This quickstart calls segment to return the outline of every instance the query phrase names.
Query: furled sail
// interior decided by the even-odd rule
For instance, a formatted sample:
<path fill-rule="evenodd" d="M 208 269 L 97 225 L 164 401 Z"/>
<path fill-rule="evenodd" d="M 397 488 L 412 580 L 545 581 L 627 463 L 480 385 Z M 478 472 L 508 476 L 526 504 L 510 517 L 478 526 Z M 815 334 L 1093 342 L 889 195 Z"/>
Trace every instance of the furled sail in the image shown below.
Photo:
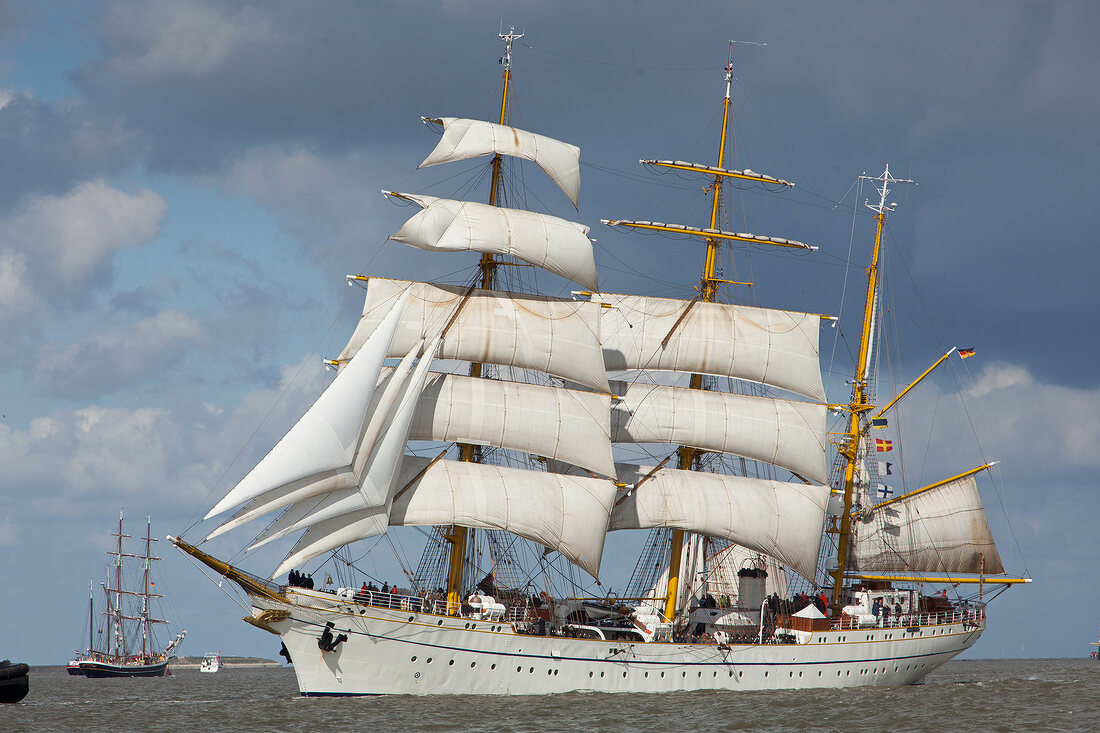
<path fill-rule="evenodd" d="M 814 578 L 829 491 L 827 487 L 702 472 L 663 468 L 641 483 L 652 467 L 617 464 L 618 480 L 628 484 L 641 484 L 612 511 L 610 530 L 668 527 L 729 540 L 776 558 L 806 578 Z"/>
<path fill-rule="evenodd" d="M 474 289 L 463 303 L 466 288 L 372 277 L 369 282 L 361 320 L 339 359 L 351 359 L 375 330 L 393 302 L 404 293 L 409 293 L 409 302 L 387 353 L 391 357 L 402 356 L 423 336 L 440 332 L 459 309 L 440 351 L 438 358 L 509 366 L 545 372 L 602 392 L 609 391 L 600 343 L 600 307 L 592 303 L 497 291 Z"/>
<path fill-rule="evenodd" d="M 364 347 L 280 441 L 205 517 L 208 518 L 263 494 L 309 477 L 350 466 L 360 441 L 368 415 L 366 409 L 375 388 L 382 365 L 408 299 L 402 297 L 397 299 L 380 314 L 380 324 L 365 341 Z"/>
<path fill-rule="evenodd" d="M 616 491 L 614 483 L 600 479 L 559 475 L 506 467 L 446 460 L 435 463 L 420 478 L 415 477 L 428 463 L 428 459 L 406 456 L 397 484 L 404 487 L 417 478 L 393 503 L 389 516 L 390 526 L 426 526 L 455 524 L 468 527 L 505 530 L 555 550 L 595 577 L 598 573 L 609 515 Z M 385 514 L 377 510 L 363 509 L 315 525 L 306 532 L 272 578 L 316 555 L 352 541 L 382 533 L 379 525 Z"/>
<path fill-rule="evenodd" d="M 826 407 L 819 404 L 695 389 L 638 383 L 612 382 L 612 391 L 621 397 L 611 408 L 612 442 L 679 444 L 716 452 L 730 453 L 776 465 L 820 483 L 827 482 L 826 449 Z"/>
<path fill-rule="evenodd" d="M 438 120 L 445 130 L 437 146 L 418 167 L 424 167 L 499 153 L 535 162 L 561 189 L 576 207 L 578 203 L 580 183 L 579 159 L 580 147 L 516 128 L 473 119 L 445 117 Z"/>
<path fill-rule="evenodd" d="M 936 487 L 902 496 L 875 507 L 867 519 L 853 518 L 852 527 L 855 537 L 848 561 L 848 569 L 861 572 L 892 571 L 1001 574 L 1004 569 L 990 530 L 973 474 Z"/>
<path fill-rule="evenodd" d="M 610 436 L 608 395 L 554 387 L 476 378 L 450 374 L 432 374 L 419 400 L 409 439 L 481 444 L 522 451 L 560 460 L 608 477 L 615 476 Z"/>
<path fill-rule="evenodd" d="M 503 208 L 480 203 L 401 193 L 391 194 L 414 202 L 424 209 L 408 220 L 390 239 L 425 250 L 440 251 L 473 251 L 482 253 L 509 255 L 573 281 L 590 290 L 599 289 L 591 239 L 587 236 L 589 228 L 584 225 L 556 217 L 524 210 Z"/>
<path fill-rule="evenodd" d="M 676 371 L 731 377 L 758 382 L 797 393 L 820 402 L 825 402 L 819 359 L 819 332 L 820 316 L 772 309 L 652 297 L 596 293 L 591 300 L 611 306 L 602 310 L 601 339 L 606 367 L 610 371 L 643 369 Z"/>

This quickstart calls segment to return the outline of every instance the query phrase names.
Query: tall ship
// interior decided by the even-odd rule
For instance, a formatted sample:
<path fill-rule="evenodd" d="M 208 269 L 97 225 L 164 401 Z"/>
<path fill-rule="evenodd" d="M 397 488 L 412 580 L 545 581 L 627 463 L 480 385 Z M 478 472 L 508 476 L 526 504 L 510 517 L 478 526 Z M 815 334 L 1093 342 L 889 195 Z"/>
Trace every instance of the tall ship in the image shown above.
<path fill-rule="evenodd" d="M 494 121 L 426 116 L 441 137 L 420 168 L 481 158 L 488 191 L 479 201 L 384 190 L 384 196 L 415 211 L 391 239 L 434 253 L 474 252 L 480 257 L 463 282 L 443 284 L 365 275 L 347 277 L 366 291 L 361 320 L 333 365 L 337 377 L 269 453 L 207 513 L 222 520 L 199 541 L 169 538 L 179 549 L 239 588 L 252 625 L 279 637 L 303 695 L 434 694 L 536 694 L 574 691 L 643 692 L 894 686 L 914 683 L 975 643 L 985 628 L 988 597 L 1025 578 L 1007 578 L 979 497 L 977 480 L 990 464 L 890 496 L 885 476 L 904 473 L 889 460 L 892 409 L 910 388 L 880 406 L 875 393 L 876 335 L 881 332 L 879 258 L 892 188 L 902 183 L 888 171 L 872 179 L 875 230 L 851 388 L 840 403 L 825 398 L 819 333 L 837 322 L 833 316 L 730 302 L 740 285 L 723 265 L 732 245 L 811 253 L 817 248 L 788 238 L 734 231 L 726 225 L 729 187 L 790 190 L 788 180 L 726 165 L 733 72 L 730 46 L 715 163 L 644 159 L 647 168 L 700 180 L 709 219 L 689 224 L 607 218 L 606 226 L 684 238 L 701 253 L 702 278 L 677 287 L 687 298 L 602 292 L 588 225 L 523 207 L 523 161 L 537 165 L 576 208 L 580 189 L 579 147 L 509 124 L 513 32 L 504 33 L 503 88 Z M 219 560 L 198 545 L 260 519 L 267 523 L 246 549 L 251 552 L 287 536 L 295 539 L 280 563 L 253 571 Z M 411 527 L 424 546 L 419 558 L 400 558 L 406 576 L 392 586 L 357 569 L 364 554 L 406 545 L 391 538 Z M 628 580 L 617 586 L 600 574 L 606 541 L 634 542 L 638 562 Z M 544 294 L 534 285 L 541 270 L 577 284 L 562 297 Z"/>
<path fill-rule="evenodd" d="M 155 632 L 156 627 L 170 623 L 165 619 L 157 617 L 153 606 L 164 595 L 157 592 L 151 564 L 161 559 L 151 554 L 152 543 L 158 541 L 151 535 L 151 518 L 147 518 L 147 530 L 141 541 L 141 553 L 127 552 L 125 540 L 133 538 L 123 532 L 123 513 L 120 512 L 118 528 L 112 535 L 115 539 L 115 547 L 108 553 L 112 560 L 107 579 L 100 583 L 104 594 L 99 619 L 103 623 L 97 624 L 94 585 L 90 584 L 88 608 L 88 645 L 67 664 L 68 674 L 93 678 L 116 677 L 158 677 L 167 674 L 173 650 L 181 643 L 187 632 L 183 629 L 165 643 L 158 643 Z"/>

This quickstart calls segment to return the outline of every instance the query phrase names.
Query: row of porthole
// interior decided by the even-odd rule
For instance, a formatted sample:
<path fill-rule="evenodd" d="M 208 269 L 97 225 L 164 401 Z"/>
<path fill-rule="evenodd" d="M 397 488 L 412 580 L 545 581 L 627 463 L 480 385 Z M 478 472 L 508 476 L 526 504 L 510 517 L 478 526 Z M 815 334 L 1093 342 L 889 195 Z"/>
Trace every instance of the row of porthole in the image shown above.
<path fill-rule="evenodd" d="M 880 673 L 886 673 L 886 667 L 879 670 L 877 668 L 869 670 L 860 670 L 860 675 Z M 548 669 L 548 675 L 557 676 L 559 671 L 556 669 Z M 922 664 L 920 665 L 913 665 L 911 669 L 922 669 L 926 666 Z M 426 664 L 431 664 L 433 660 L 432 656 L 425 659 Z M 476 668 L 476 662 L 470 662 L 470 668 Z M 737 671 L 738 678 L 743 677 L 743 671 Z M 410 661 L 415 663 L 419 657 L 413 656 Z M 522 666 L 517 666 L 517 673 L 522 673 Z M 769 671 L 764 671 L 764 678 L 769 678 Z M 453 659 L 448 662 L 448 666 L 453 666 L 455 662 Z M 490 665 L 491 670 L 496 670 L 496 663 Z M 589 675 L 590 679 L 594 677 L 594 672 L 590 670 Z M 605 672 L 601 670 L 600 675 L 601 679 L 605 677 Z M 648 678 L 650 673 L 646 670 L 643 677 Z M 530 667 L 528 672 L 534 674 L 534 667 Z M 660 675 L 661 679 L 665 677 L 665 672 L 661 671 Z M 800 670 L 798 675 L 801 679 L 804 673 Z M 845 671 L 845 676 L 850 676 L 850 670 Z M 733 671 L 728 671 L 729 677 L 733 677 Z M 837 676 L 841 677 L 841 670 L 837 670 Z M 713 671 L 713 677 L 717 678 L 717 671 Z M 700 678 L 703 676 L 701 671 L 696 674 Z M 899 667 L 895 666 L 895 672 L 901 671 Z M 683 671 L 681 676 L 686 678 L 686 671 Z M 623 671 L 623 678 L 627 677 L 627 672 Z M 794 672 L 790 671 L 789 676 L 793 678 Z M 822 671 L 819 670 L 818 677 L 822 677 Z M 910 665 L 906 665 L 906 671 L 910 670 Z"/>

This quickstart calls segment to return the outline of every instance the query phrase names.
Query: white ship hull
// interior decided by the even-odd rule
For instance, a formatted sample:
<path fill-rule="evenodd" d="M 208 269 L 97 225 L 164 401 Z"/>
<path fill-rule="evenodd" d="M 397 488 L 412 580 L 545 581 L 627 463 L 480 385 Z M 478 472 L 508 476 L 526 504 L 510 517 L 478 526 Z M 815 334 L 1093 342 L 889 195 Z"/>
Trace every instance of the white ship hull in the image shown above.
<path fill-rule="evenodd" d="M 278 633 L 290 654 L 302 696 L 397 694 L 541 694 L 577 691 L 618 692 L 654 692 L 708 690 L 751 690 L 910 685 L 973 645 L 984 629 L 984 619 L 964 621 L 961 614 L 944 615 L 941 623 L 911 627 L 861 628 L 803 633 L 804 644 L 729 644 L 637 643 L 518 634 L 510 624 L 357 605 L 322 593 L 291 593 L 292 605 L 254 597 L 256 616 L 269 609 L 290 614 L 286 619 L 267 623 L 269 629 Z M 335 623 L 333 633 L 348 635 L 332 652 L 321 652 L 317 642 L 327 622 Z"/>

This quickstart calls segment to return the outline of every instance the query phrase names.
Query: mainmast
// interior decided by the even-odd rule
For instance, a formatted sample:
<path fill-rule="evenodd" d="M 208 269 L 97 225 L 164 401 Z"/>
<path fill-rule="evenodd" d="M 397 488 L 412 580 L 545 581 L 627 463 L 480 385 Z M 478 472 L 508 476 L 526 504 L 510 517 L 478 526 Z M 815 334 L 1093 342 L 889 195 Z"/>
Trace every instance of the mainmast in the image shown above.
<path fill-rule="evenodd" d="M 863 457 L 860 448 L 866 428 L 866 416 L 875 406 L 867 402 L 869 391 L 868 383 L 878 294 L 878 265 L 882 242 L 882 232 L 889 213 L 897 204 L 885 202 L 892 183 L 911 183 L 911 179 L 896 179 L 891 176 L 887 165 L 882 175 L 876 178 L 863 175 L 864 179 L 875 182 L 881 198 L 877 204 L 865 203 L 875 214 L 876 228 L 871 263 L 867 271 L 868 281 L 859 349 L 852 390 L 849 427 L 840 450 L 846 462 L 844 472 L 844 504 L 839 530 L 832 530 L 839 534 L 837 568 L 831 572 L 834 582 L 831 603 L 832 614 L 839 617 L 842 604 L 843 581 L 851 533 L 851 515 L 857 465 Z"/>
<path fill-rule="evenodd" d="M 669 571 L 669 578 L 665 603 L 665 616 L 670 622 L 675 616 L 685 530 L 673 529 Z M 706 252 L 698 299 L 704 302 L 712 302 L 716 296 L 719 282 L 715 277 L 716 265 L 720 241 L 714 237 L 706 237 Z M 731 103 L 732 63 L 732 45 L 731 41 L 725 73 L 726 88 L 723 103 L 723 115 L 717 168 L 723 169 L 729 113 Z M 718 231 L 718 218 L 722 196 L 723 176 L 715 173 L 711 187 L 712 203 L 708 229 Z M 688 446 L 681 446 L 677 449 L 679 460 L 679 469 L 694 470 L 699 450 Z M 702 374 L 691 374 L 689 385 L 691 389 L 702 389 Z"/>
<path fill-rule="evenodd" d="M 464 561 L 471 533 L 471 529 L 455 524 L 445 536 L 451 543 L 451 550 L 448 573 L 447 597 L 448 609 L 458 608 L 461 602 Z M 503 78 L 504 82 L 498 124 L 505 125 L 507 110 L 507 103 L 511 77 L 510 66 L 513 42 L 522 37 L 524 33 L 514 34 L 514 25 L 507 34 L 501 33 L 499 38 L 505 43 L 506 51 L 500 62 L 504 69 Z M 496 269 L 501 262 L 488 253 L 483 253 L 478 266 L 480 273 L 480 288 L 491 291 L 496 283 Z M 496 207 L 501 199 L 502 155 L 496 152 L 491 161 L 492 176 L 488 203 Z M 476 462 L 479 456 L 477 446 L 470 444 L 460 444 L 460 460 L 466 462 Z M 470 368 L 470 377 L 482 377 L 482 364 L 474 362 Z"/>

